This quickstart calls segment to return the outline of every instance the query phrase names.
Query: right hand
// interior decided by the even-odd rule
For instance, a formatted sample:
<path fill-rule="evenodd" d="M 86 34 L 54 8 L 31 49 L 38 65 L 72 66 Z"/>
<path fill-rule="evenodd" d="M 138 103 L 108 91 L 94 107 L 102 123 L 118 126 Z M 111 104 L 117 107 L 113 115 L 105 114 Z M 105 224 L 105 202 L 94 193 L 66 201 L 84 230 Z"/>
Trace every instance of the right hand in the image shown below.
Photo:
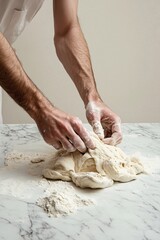
<path fill-rule="evenodd" d="M 121 142 L 122 140 L 121 121 L 119 117 L 106 105 L 101 101 L 103 100 L 95 101 L 96 102 L 93 101 L 88 103 L 86 107 L 86 115 L 89 122 L 93 128 L 94 131 L 105 144 L 113 145 L 115 146 Z"/>
<path fill-rule="evenodd" d="M 54 107 L 50 106 L 48 107 L 44 109 L 41 113 L 40 112 L 35 120 L 39 129 L 40 132 L 46 142 L 54 147 L 54 148 L 59 149 L 63 148 L 69 152 L 73 152 L 77 149 L 81 152 L 86 152 L 87 148 L 94 149 L 95 145 L 86 129 L 84 127 L 81 121 L 78 117 L 74 117 L 67 114 Z"/>

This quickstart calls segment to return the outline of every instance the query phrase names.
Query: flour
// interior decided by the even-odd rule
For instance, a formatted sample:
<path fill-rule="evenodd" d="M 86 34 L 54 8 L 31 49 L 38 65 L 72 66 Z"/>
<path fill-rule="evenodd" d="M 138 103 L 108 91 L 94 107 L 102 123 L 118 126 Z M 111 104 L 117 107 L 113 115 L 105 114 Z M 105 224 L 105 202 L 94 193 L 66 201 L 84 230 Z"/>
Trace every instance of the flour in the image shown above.
<path fill-rule="evenodd" d="M 42 208 L 49 216 L 57 217 L 64 216 L 68 215 L 72 213 L 76 213 L 77 210 L 86 206 L 92 205 L 95 202 L 90 198 L 81 194 L 72 187 L 70 183 L 60 181 L 52 182 L 54 181 L 49 181 L 42 177 L 42 171 L 44 168 L 44 163 L 53 159 L 53 151 L 48 153 L 25 153 L 14 151 L 5 156 L 5 166 L 0 168 L 0 194 L 11 196 L 27 202 L 36 204 Z"/>
<path fill-rule="evenodd" d="M 5 158 L 5 165 L 15 165 L 16 163 L 20 164 L 18 163 L 26 161 L 28 162 L 37 163 L 45 161 L 50 158 L 51 158 L 52 154 L 50 152 L 50 154 L 34 153 L 24 153 L 16 151 L 12 151 L 12 152 L 7 154 Z"/>
<path fill-rule="evenodd" d="M 37 201 L 38 206 L 42 207 L 43 208 L 46 213 L 47 211 L 48 216 L 54 216 L 56 217 L 70 215 L 68 214 L 74 213 L 80 208 L 93 204 L 94 204 L 94 201 L 90 199 L 86 198 L 83 197 L 77 194 L 75 190 L 70 184 L 66 182 L 59 181 L 57 182 L 53 182 L 51 186 L 46 190 L 44 196 Z"/>
<path fill-rule="evenodd" d="M 50 154 L 28 153 L 23 153 L 15 151 L 12 152 L 6 155 L 4 164 L 5 166 L 0 168 L 0 194 L 9 195 L 28 202 L 34 202 L 36 201 L 38 196 L 43 194 L 44 189 L 49 186 L 49 185 L 48 181 L 42 178 L 42 176 L 43 162 L 39 163 L 31 163 L 33 160 L 36 161 L 43 159 L 43 161 L 46 161 L 51 158 Z"/>
<path fill-rule="evenodd" d="M 132 156 L 132 171 L 130 171 L 130 162 L 127 157 L 123 152 L 112 146 L 108 146 L 107 150 L 104 150 L 103 154 L 100 155 L 98 164 L 94 159 L 100 152 L 92 152 L 91 149 L 89 153 L 83 154 L 76 151 L 74 154 L 75 158 L 71 160 L 70 155 L 64 151 L 56 153 L 53 150 L 49 152 L 45 151 L 41 153 L 37 152 L 27 153 L 23 153 L 14 151 L 8 154 L 5 159 L 5 166 L 0 169 L 0 193 L 6 195 L 13 196 L 27 202 L 31 202 L 41 207 L 49 216 L 58 217 L 76 213 L 76 211 L 84 207 L 91 206 L 96 202 L 89 197 L 87 188 L 82 196 L 81 192 L 77 189 L 72 187 L 72 183 L 68 182 L 48 180 L 42 177 L 42 172 L 47 171 L 46 166 L 50 166 L 49 173 L 54 175 L 55 179 L 61 179 L 62 176 L 64 181 L 71 181 L 71 177 L 76 185 L 81 187 L 92 186 L 95 188 L 110 186 L 113 184 L 113 180 L 111 176 L 115 179 L 121 179 L 121 181 L 131 180 L 130 175 L 134 180 L 135 173 L 143 170 L 143 165 L 137 163 L 137 159 L 144 159 L 143 163 L 145 164 L 150 162 L 153 168 L 157 159 L 145 158 L 141 155 L 137 157 Z M 103 157 L 107 152 L 107 162 L 103 161 Z M 60 157 L 61 157 L 59 161 L 55 161 Z M 53 170 L 56 165 L 57 170 Z M 158 160 L 156 164 L 160 164 Z M 121 178 L 125 175 L 125 179 Z M 116 160 L 118 156 L 119 160 Z M 79 161 L 80 157 L 82 161 Z M 129 179 L 126 179 L 129 175 Z"/>

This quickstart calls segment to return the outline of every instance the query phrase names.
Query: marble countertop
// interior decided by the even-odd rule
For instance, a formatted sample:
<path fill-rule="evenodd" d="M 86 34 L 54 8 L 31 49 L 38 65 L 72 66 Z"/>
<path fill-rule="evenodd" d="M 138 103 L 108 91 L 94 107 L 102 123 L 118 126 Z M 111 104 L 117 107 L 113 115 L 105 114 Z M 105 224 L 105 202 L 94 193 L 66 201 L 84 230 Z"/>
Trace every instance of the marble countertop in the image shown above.
<path fill-rule="evenodd" d="M 51 217 L 50 219 L 44 211 L 39 207 L 33 203 L 8 195 L 0 194 L 0 240 L 48 240 L 52 239 L 59 240 L 66 240 L 70 239 L 75 240 L 122 240 L 126 239 L 131 240 L 160 240 L 160 123 L 154 124 L 123 124 L 123 141 L 120 146 L 125 153 L 130 154 L 138 152 L 154 165 L 156 163 L 155 168 L 151 174 L 143 174 L 138 176 L 137 180 L 127 183 L 118 183 L 109 188 L 101 190 L 88 190 L 90 196 L 96 198 L 96 204 L 86 208 L 77 211 L 77 213 L 64 217 L 57 218 Z M 28 146 L 32 146 L 33 150 L 37 143 L 42 141 L 41 137 L 35 125 L 0 125 L 0 169 L 4 164 L 4 157 L 15 148 L 15 146 L 24 148 Z"/>

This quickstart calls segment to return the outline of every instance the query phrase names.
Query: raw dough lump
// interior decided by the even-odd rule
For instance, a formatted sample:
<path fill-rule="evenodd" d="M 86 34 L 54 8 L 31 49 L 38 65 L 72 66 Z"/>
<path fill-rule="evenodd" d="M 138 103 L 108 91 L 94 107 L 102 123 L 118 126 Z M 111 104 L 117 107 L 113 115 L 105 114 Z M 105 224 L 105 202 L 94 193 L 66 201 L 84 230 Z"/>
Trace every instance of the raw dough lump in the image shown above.
<path fill-rule="evenodd" d="M 131 156 L 127 156 L 121 149 L 117 147 L 104 144 L 96 135 L 92 133 L 92 138 L 96 145 L 96 149 L 93 150 L 89 149 L 84 155 L 78 151 L 71 153 L 66 152 L 68 151 L 62 150 L 58 151 L 53 158 L 48 164 L 48 166 L 43 169 L 43 176 L 48 179 L 68 181 L 72 181 L 76 185 L 82 188 L 87 188 L 85 187 L 94 188 L 105 188 L 113 185 L 114 181 L 123 182 L 127 182 L 136 179 L 136 175 L 142 172 L 144 172 L 144 168 L 140 161 L 137 157 Z"/>

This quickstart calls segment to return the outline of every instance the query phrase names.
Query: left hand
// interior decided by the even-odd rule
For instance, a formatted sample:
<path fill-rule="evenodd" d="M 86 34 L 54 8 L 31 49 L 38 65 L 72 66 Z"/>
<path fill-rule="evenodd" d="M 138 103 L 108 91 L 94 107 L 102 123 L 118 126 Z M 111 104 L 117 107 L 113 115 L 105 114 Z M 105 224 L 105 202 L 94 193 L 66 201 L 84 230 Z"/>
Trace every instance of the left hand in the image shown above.
<path fill-rule="evenodd" d="M 119 117 L 113 112 L 101 101 L 91 101 L 93 102 L 89 102 L 86 107 L 86 116 L 89 122 L 93 128 L 93 130 L 105 144 L 114 145 L 115 145 L 119 144 L 122 140 L 121 121 Z"/>

